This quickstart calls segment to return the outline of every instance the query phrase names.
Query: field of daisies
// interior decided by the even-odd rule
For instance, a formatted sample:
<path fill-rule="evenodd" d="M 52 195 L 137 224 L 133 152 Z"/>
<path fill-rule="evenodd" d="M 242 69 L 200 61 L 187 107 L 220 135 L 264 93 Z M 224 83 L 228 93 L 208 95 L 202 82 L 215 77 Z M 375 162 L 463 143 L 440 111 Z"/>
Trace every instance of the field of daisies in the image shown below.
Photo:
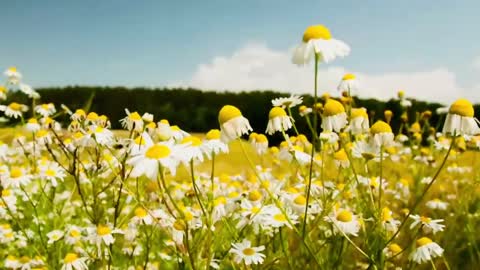
<path fill-rule="evenodd" d="M 307 28 L 292 58 L 294 64 L 311 67 L 314 103 L 306 105 L 300 96 L 273 99 L 269 115 L 265 115 L 265 130 L 254 130 L 238 108 L 227 104 L 218 111 L 218 127 L 205 134 L 190 134 L 166 119 L 157 119 L 150 113 L 125 110 L 125 118 L 121 120 L 124 130 L 111 130 L 109 117 L 80 109 L 40 102 L 41 96 L 24 81 L 20 72 L 14 66 L 5 72 L 6 82 L 0 89 L 0 109 L 4 122 L 13 121 L 20 124 L 0 130 L 0 269 L 13 269 L 300 269 L 476 269 L 480 263 L 479 168 L 480 129 L 471 102 L 461 98 L 446 107 L 434 111 L 416 112 L 416 119 L 406 119 L 411 103 L 400 90 L 397 95 L 404 112 L 398 131 L 391 131 L 392 112 L 388 110 L 372 119 L 366 109 L 357 107 L 352 100 L 359 83 L 352 73 L 339 78 L 338 97 L 317 94 L 318 67 L 350 53 L 349 45 L 333 38 L 326 26 L 316 25 Z M 309 128 L 308 134 L 299 134 L 292 113 L 298 113 Z M 5 102 L 15 90 L 24 93 L 30 103 Z M 284 140 L 278 145 L 269 145 L 268 137 L 280 133 Z M 430 122 L 432 114 L 442 115 L 439 125 Z M 70 123 L 61 123 L 55 119 L 68 115 Z"/>

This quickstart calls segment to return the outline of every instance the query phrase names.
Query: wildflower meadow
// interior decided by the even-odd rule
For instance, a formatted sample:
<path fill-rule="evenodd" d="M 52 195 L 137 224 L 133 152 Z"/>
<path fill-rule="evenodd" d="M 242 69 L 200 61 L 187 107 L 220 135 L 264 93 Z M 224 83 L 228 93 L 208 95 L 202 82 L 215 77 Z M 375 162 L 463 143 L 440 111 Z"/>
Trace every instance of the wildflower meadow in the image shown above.
<path fill-rule="evenodd" d="M 204 133 L 189 133 L 180 127 L 146 111 L 131 111 L 127 107 L 121 123 L 123 130 L 112 130 L 109 116 L 79 108 L 45 102 L 14 66 L 5 71 L 5 83 L 0 88 L 2 123 L 18 123 L 1 129 L 0 156 L 0 269 L 129 269 L 461 269 L 476 269 L 480 262 L 480 222 L 479 169 L 480 130 L 471 101 L 460 97 L 453 103 L 434 111 L 412 112 L 411 101 L 402 90 L 396 93 L 403 111 L 398 130 L 392 130 L 392 111 L 373 117 L 367 109 L 356 106 L 353 97 L 361 85 L 354 74 L 345 74 L 339 81 L 337 97 L 318 92 L 318 67 L 350 54 L 350 47 L 346 42 L 336 39 L 326 26 L 314 25 L 306 28 L 293 52 L 292 63 L 311 69 L 313 103 L 306 103 L 300 95 L 274 98 L 263 130 L 253 130 L 247 118 L 227 100 L 218 113 L 218 128 Z M 6 102 L 11 93 L 20 93 L 28 99 L 28 103 Z M 270 135 L 281 135 L 280 144 L 269 144 Z M 300 121 L 309 128 L 302 135 L 297 127 Z M 432 115 L 437 115 L 441 123 L 431 123 Z M 61 117 L 70 119 L 68 123 L 57 121 Z"/>

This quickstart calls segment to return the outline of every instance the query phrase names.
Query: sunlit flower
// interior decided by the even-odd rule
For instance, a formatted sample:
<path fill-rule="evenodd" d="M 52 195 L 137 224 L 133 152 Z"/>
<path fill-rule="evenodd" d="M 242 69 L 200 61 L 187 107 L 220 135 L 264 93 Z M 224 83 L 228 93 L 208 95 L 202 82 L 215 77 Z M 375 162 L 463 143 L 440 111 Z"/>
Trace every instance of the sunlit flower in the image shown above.
<path fill-rule="evenodd" d="M 232 243 L 232 247 L 229 252 L 234 254 L 234 260 L 236 263 L 240 263 L 243 261 L 246 265 L 257 264 L 262 264 L 264 260 L 265 255 L 261 253 L 265 248 L 264 246 L 252 247 L 251 242 L 245 238 L 242 242 L 238 243 Z"/>
<path fill-rule="evenodd" d="M 55 107 L 53 103 L 46 103 L 44 104 L 43 104 L 35 106 L 35 112 L 43 116 L 43 117 L 47 117 L 53 115 L 56 111 Z"/>
<path fill-rule="evenodd" d="M 369 128 L 369 118 L 367 112 L 365 108 L 355 108 L 351 110 L 350 122 L 345 131 L 348 131 L 355 135 L 360 134 L 367 132 L 368 132 Z"/>
<path fill-rule="evenodd" d="M 58 241 L 59 240 L 64 236 L 64 232 L 60 230 L 55 230 L 48 233 L 47 234 L 48 240 L 47 244 L 53 244 L 53 243 Z"/>
<path fill-rule="evenodd" d="M 431 209 L 446 210 L 449 204 L 448 203 L 441 200 L 437 198 L 431 200 L 426 203 L 426 206 Z"/>
<path fill-rule="evenodd" d="M 86 261 L 89 259 L 86 257 L 80 257 L 75 253 L 67 253 L 67 254 L 63 260 L 63 264 L 61 270 L 88 270 L 88 265 L 87 267 Z"/>
<path fill-rule="evenodd" d="M 28 106 L 14 102 L 13 102 L 8 105 L 9 106 L 4 105 L 0 105 L 0 111 L 3 111 L 7 117 L 10 117 L 16 119 L 20 117 L 21 117 L 24 112 L 28 111 Z"/>
<path fill-rule="evenodd" d="M 126 112 L 127 116 L 119 121 L 121 122 L 121 123 L 124 128 L 128 130 L 132 130 L 133 129 L 137 131 L 142 131 L 144 123 L 143 119 L 142 118 L 138 112 L 134 112 L 130 113 L 130 111 L 126 110 Z"/>
<path fill-rule="evenodd" d="M 436 243 L 431 240 L 431 239 L 426 237 L 422 237 L 416 241 L 416 249 L 410 254 L 409 259 L 419 264 L 426 262 L 428 262 L 437 257 L 443 256 L 442 255 L 444 250 Z"/>
<path fill-rule="evenodd" d="M 475 135 L 480 133 L 480 129 L 477 124 L 478 120 L 474 116 L 474 109 L 472 104 L 468 100 L 464 99 L 459 99 L 450 106 L 448 114 L 447 114 L 443 128 L 443 133 L 447 134 L 447 133 L 459 135 L 464 135 L 462 134 L 471 135 Z"/>
<path fill-rule="evenodd" d="M 332 131 L 339 132 L 346 126 L 347 122 L 347 114 L 345 113 L 345 109 L 343 105 L 339 101 L 332 99 L 328 99 L 324 107 L 324 110 L 322 116 L 322 121 L 321 126 L 324 131 Z"/>
<path fill-rule="evenodd" d="M 20 83 L 19 86 L 19 90 L 27 95 L 29 98 L 36 99 L 40 98 L 40 97 L 39 93 L 34 90 L 31 86 L 23 83 Z"/>
<path fill-rule="evenodd" d="M 325 220 L 334 224 L 334 231 L 337 233 L 343 232 L 344 234 L 349 235 L 357 236 L 358 232 L 360 229 L 360 224 L 356 216 L 350 211 L 346 209 L 338 209 L 330 214 L 329 216 L 325 217 Z"/>
<path fill-rule="evenodd" d="M 204 150 L 209 158 L 211 158 L 211 154 L 213 153 L 216 155 L 220 153 L 228 153 L 229 150 L 227 145 L 223 142 L 220 140 L 221 134 L 220 130 L 216 129 L 213 129 L 206 133 L 205 140 L 203 146 Z"/>
<path fill-rule="evenodd" d="M 380 146 L 388 146 L 392 144 L 394 140 L 394 135 L 390 126 L 388 123 L 378 120 L 375 124 L 371 126 L 370 131 L 373 141 L 372 141 L 375 145 Z"/>
<path fill-rule="evenodd" d="M 303 99 L 301 96 L 293 95 L 293 94 L 289 96 L 291 97 L 281 97 L 274 99 L 271 101 L 273 106 L 277 107 L 286 108 L 292 108 L 298 105 L 302 104 Z"/>
<path fill-rule="evenodd" d="M 9 83 L 12 84 L 18 84 L 22 77 L 21 73 L 18 71 L 16 67 L 9 67 L 4 73 L 4 74 L 7 78 Z"/>
<path fill-rule="evenodd" d="M 418 224 L 422 224 L 422 228 L 425 233 L 429 233 L 431 232 L 434 234 L 443 231 L 445 227 L 446 226 L 440 223 L 444 221 L 443 219 L 432 219 L 428 217 L 416 215 L 412 215 L 409 217 L 414 220 L 410 226 L 410 229 L 412 229 L 418 225 Z"/>
<path fill-rule="evenodd" d="M 23 186 L 31 182 L 31 175 L 27 174 L 24 168 L 20 167 L 11 167 L 9 171 L 3 175 L 2 174 L 1 180 L 2 186 L 5 188 L 11 188 L 9 187 L 17 188 L 21 186 Z"/>
<path fill-rule="evenodd" d="M 292 62 L 298 65 L 303 65 L 309 63 L 317 54 L 320 62 L 329 62 L 333 60 L 337 57 L 343 57 L 348 55 L 350 51 L 350 46 L 339 40 L 333 39 L 329 30 L 329 29 L 322 25 L 314 25 L 308 27 L 305 31 L 303 36 L 302 43 L 295 48 L 293 55 Z"/>
<path fill-rule="evenodd" d="M 355 75 L 350 73 L 344 75 L 340 83 L 337 88 L 340 91 L 346 91 L 348 94 L 349 92 L 358 90 L 359 86 L 359 83 Z"/>
<path fill-rule="evenodd" d="M 26 130 L 30 132 L 37 132 L 41 128 L 39 123 L 38 123 L 37 119 L 33 118 L 30 118 L 25 126 Z"/>
<path fill-rule="evenodd" d="M 227 143 L 232 140 L 234 140 L 252 130 L 249 122 L 242 114 L 239 109 L 230 105 L 226 105 L 222 107 L 219 113 L 218 118 L 220 126 L 221 134 L 221 140 Z"/>
<path fill-rule="evenodd" d="M 266 130 L 266 133 L 271 135 L 272 134 L 278 131 L 282 132 L 286 131 L 291 128 L 293 124 L 292 123 L 293 119 L 289 117 L 284 109 L 280 107 L 274 107 L 270 110 L 269 115 L 269 119 Z"/>

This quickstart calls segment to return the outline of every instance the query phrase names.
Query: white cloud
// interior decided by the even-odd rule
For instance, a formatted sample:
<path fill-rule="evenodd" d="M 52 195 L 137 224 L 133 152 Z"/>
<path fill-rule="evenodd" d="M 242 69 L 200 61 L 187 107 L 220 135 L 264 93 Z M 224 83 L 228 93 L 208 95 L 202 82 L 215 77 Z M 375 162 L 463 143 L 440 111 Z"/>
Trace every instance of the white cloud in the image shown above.
<path fill-rule="evenodd" d="M 301 68 L 291 64 L 291 52 L 274 50 L 261 43 L 250 43 L 227 57 L 216 57 L 209 63 L 199 65 L 193 75 L 188 81 L 179 84 L 207 90 L 229 90 L 233 91 L 267 89 L 293 93 L 313 93 L 313 64 L 308 67 Z M 454 73 L 445 68 L 441 67 L 426 71 L 400 72 L 393 72 L 378 74 L 371 74 L 353 70 L 347 70 L 343 67 L 329 66 L 319 68 L 319 94 L 327 92 L 337 95 L 336 90 L 337 84 L 345 73 L 350 72 L 355 74 L 363 87 L 357 94 L 362 97 L 372 97 L 380 99 L 388 99 L 396 95 L 397 90 L 401 89 L 405 91 L 408 96 L 423 100 L 449 103 L 460 97 L 467 97 L 476 101 L 480 101 L 480 93 L 473 91 L 476 87 L 467 89 L 460 86 Z"/>

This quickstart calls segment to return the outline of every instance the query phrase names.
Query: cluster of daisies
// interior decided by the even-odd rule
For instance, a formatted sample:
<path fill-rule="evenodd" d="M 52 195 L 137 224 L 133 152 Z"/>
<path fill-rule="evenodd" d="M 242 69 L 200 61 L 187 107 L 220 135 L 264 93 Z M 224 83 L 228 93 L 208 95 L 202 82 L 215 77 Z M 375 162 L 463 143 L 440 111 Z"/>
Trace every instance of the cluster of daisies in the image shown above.
<path fill-rule="evenodd" d="M 463 216 L 466 229 L 474 233 L 478 217 L 461 210 L 469 207 L 469 198 L 474 198 L 475 165 L 463 162 L 463 156 L 480 148 L 480 132 L 472 105 L 468 100 L 460 99 L 447 108 L 440 108 L 435 113 L 446 119 L 441 133 L 429 124 L 433 112 L 420 112 L 414 122 L 407 119 L 412 103 L 401 90 L 398 94 L 398 101 L 404 111 L 399 131 L 394 133 L 391 127 L 392 111 L 387 111 L 371 125 L 371 113 L 353 102 L 352 95 L 360 86 L 354 74 L 346 74 L 339 83 L 340 99 L 324 95 L 313 104 L 304 104 L 301 97 L 293 96 L 274 99 L 263 130 L 254 131 L 239 109 L 231 105 L 222 106 L 218 115 L 219 128 L 200 136 L 190 134 L 165 119 L 156 120 L 153 114 L 127 111 L 121 122 L 125 132 L 112 131 L 108 116 L 56 106 L 50 103 L 30 106 L 13 102 L 0 107 L 6 119 L 21 119 L 21 126 L 8 142 L 0 142 L 0 258 L 4 269 L 228 269 L 260 267 L 278 269 L 301 267 L 332 269 L 342 267 L 360 269 L 400 268 L 414 264 L 449 265 L 442 246 L 456 240 L 457 231 L 449 231 L 448 221 Z M 326 26 L 308 26 L 300 45 L 294 51 L 293 62 L 299 65 L 325 63 L 349 54 L 350 48 L 343 42 L 332 38 Z M 13 67 L 5 72 L 7 83 L 0 91 L 0 99 L 5 100 L 9 91 L 22 91 L 36 102 L 40 96 L 21 80 L 23 76 Z M 299 134 L 292 113 L 299 113 L 297 119 L 305 122 L 312 133 Z M 472 247 L 476 237 L 460 238 L 468 242 L 455 247 L 477 252 Z M 269 145 L 268 136 L 277 133 L 284 137 L 278 146 Z M 55 120 L 58 115 L 68 115 L 70 122 L 64 126 Z M 25 118 L 30 108 L 32 117 Z M 229 164 L 227 171 L 221 164 Z"/>

